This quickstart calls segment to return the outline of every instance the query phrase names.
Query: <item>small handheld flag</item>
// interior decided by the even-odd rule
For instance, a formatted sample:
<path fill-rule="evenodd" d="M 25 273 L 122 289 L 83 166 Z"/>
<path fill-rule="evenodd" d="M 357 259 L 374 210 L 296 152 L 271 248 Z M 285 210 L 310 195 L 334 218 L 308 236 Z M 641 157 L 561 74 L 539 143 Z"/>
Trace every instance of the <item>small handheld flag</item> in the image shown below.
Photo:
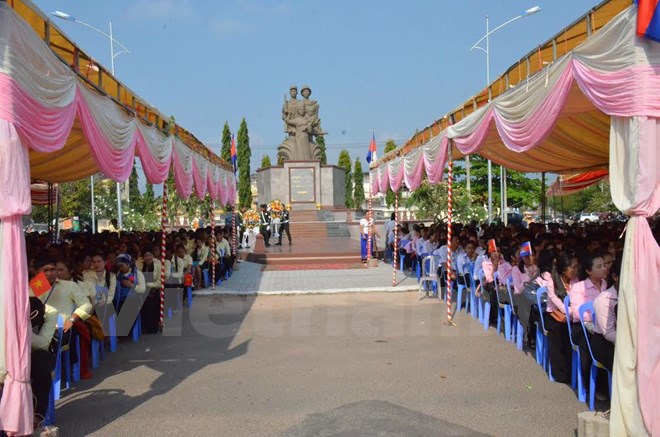
<path fill-rule="evenodd" d="M 48 280 L 44 272 L 41 272 L 35 276 L 29 283 L 29 285 L 33 292 L 36 297 L 43 295 L 51 289 L 51 285 Z"/>
<path fill-rule="evenodd" d="M 637 31 L 637 36 L 648 38 L 660 42 L 660 0 L 638 0 Z"/>
<path fill-rule="evenodd" d="M 232 136 L 230 154 L 231 152 L 231 160 L 233 167 L 234 173 L 236 173 L 237 169 L 237 153 L 235 139 L 233 135 Z"/>
<path fill-rule="evenodd" d="M 531 256 L 532 254 L 532 248 L 531 244 L 528 240 L 520 246 L 520 255 L 521 257 L 526 256 Z"/>
<path fill-rule="evenodd" d="M 488 253 L 497 252 L 497 248 L 495 239 L 492 239 L 488 240 Z"/>
<path fill-rule="evenodd" d="M 370 143 L 368 152 L 366 158 L 367 163 L 371 163 L 372 161 L 376 161 L 377 159 L 376 155 L 377 149 L 375 138 L 375 134 L 372 133 L 372 139 Z"/>

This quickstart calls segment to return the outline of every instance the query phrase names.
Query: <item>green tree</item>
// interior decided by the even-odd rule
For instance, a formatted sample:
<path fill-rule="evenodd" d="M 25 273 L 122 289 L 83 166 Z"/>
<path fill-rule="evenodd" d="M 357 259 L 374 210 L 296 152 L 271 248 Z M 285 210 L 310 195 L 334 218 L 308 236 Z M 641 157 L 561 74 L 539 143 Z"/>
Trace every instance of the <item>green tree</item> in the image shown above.
<path fill-rule="evenodd" d="M 530 177 L 524 173 L 512 170 L 507 170 L 507 201 L 508 207 L 526 209 L 536 208 L 540 204 L 541 192 L 541 182 L 539 178 Z M 487 189 L 488 174 L 487 167 L 487 160 L 479 155 L 471 155 L 471 193 L 475 202 L 487 207 L 488 194 Z M 498 165 L 493 165 L 493 207 L 496 211 L 500 203 L 500 173 Z M 459 190 L 465 189 L 465 168 L 456 162 L 454 166 L 454 186 Z"/>
<path fill-rule="evenodd" d="M 316 143 L 318 144 L 319 148 L 321 151 L 320 164 L 323 165 L 327 165 L 327 150 L 324 137 L 323 135 L 318 135 L 320 136 L 316 136 Z"/>
<path fill-rule="evenodd" d="M 129 203 L 133 208 L 140 203 L 140 199 L 139 180 L 135 164 L 133 161 L 133 167 L 128 183 L 129 184 L 128 197 Z"/>
<path fill-rule="evenodd" d="M 387 206 L 390 207 L 394 206 L 395 194 L 389 186 L 387 192 L 385 196 Z M 387 139 L 384 150 L 384 155 L 396 149 L 397 148 L 396 143 L 391 139 Z M 401 203 L 401 189 L 398 194 L 399 198 L 399 203 Z"/>
<path fill-rule="evenodd" d="M 227 121 L 225 123 L 223 128 L 222 139 L 221 158 L 227 162 L 231 164 L 231 132 Z"/>
<path fill-rule="evenodd" d="M 271 165 L 271 163 L 270 158 L 268 154 L 264 154 L 262 157 L 260 168 L 264 168 L 272 166 Z"/>
<path fill-rule="evenodd" d="M 348 150 L 342 149 L 339 154 L 338 165 L 341 168 L 345 170 L 345 204 L 346 208 L 353 208 L 353 183 L 351 171 L 351 160 Z"/>
<path fill-rule="evenodd" d="M 548 197 L 548 205 L 555 205 L 558 211 L 563 211 L 568 214 L 573 214 L 581 212 L 614 212 L 618 211 L 612 201 L 609 184 L 607 181 L 602 181 L 574 194 L 563 196 L 563 199 L 558 196 L 556 198 Z"/>
<path fill-rule="evenodd" d="M 364 179 L 361 162 L 359 158 L 356 158 L 354 168 L 353 180 L 354 184 L 354 194 L 353 198 L 354 200 L 353 204 L 356 209 L 362 209 L 362 206 L 365 200 L 364 183 Z"/>
<path fill-rule="evenodd" d="M 238 130 L 237 139 L 237 154 L 239 174 L 238 186 L 239 202 L 240 206 L 251 207 L 252 198 L 250 178 L 250 162 L 251 152 L 249 142 L 248 126 L 244 117 Z"/>
<path fill-rule="evenodd" d="M 64 218 L 68 217 L 79 216 L 82 220 L 91 221 L 91 189 L 89 177 L 72 182 L 59 184 L 61 200 L 60 217 Z M 115 210 L 116 212 L 116 195 L 114 196 Z"/>

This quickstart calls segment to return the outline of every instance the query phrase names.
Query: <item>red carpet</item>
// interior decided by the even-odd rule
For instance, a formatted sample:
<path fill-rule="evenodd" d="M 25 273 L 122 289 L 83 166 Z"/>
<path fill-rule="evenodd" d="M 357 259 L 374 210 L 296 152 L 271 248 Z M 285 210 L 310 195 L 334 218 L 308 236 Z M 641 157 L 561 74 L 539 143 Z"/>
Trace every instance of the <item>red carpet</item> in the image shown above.
<path fill-rule="evenodd" d="M 269 264 L 262 267 L 262 271 L 286 271 L 309 270 L 333 270 L 356 269 L 366 268 L 366 266 L 360 263 L 315 263 L 313 264 L 285 264 L 279 265 Z"/>

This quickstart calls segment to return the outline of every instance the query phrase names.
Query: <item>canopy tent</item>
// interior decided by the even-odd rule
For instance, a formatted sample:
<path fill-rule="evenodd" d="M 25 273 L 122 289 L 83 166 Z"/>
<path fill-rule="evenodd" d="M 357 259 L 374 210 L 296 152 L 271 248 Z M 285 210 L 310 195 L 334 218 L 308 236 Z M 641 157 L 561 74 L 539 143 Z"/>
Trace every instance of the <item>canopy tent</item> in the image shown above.
<path fill-rule="evenodd" d="M 129 178 L 135 157 L 139 157 L 147 180 L 154 184 L 164 183 L 172 168 L 178 194 L 187 199 L 194 192 L 201 198 L 207 194 L 226 205 L 236 197 L 236 180 L 230 166 L 208 150 L 189 133 L 155 111 L 76 47 L 39 11 L 28 2 L 12 0 L 11 4 L 0 1 L 0 327 L 0 379 L 5 381 L 0 405 L 0 429 L 20 436 L 32 433 L 32 398 L 30 386 L 30 351 L 28 285 L 25 245 L 21 216 L 31 212 L 30 181 L 63 182 L 83 178 L 98 172 L 120 183 Z M 90 67 L 82 70 L 99 72 L 94 81 L 81 74 L 81 62 Z"/>
<path fill-rule="evenodd" d="M 654 305 L 660 298 L 660 251 L 646 219 L 656 213 L 660 205 L 660 97 L 660 44 L 635 37 L 637 9 L 628 2 L 613 0 L 602 4 L 578 21 L 578 25 L 586 24 L 587 36 L 579 45 L 544 68 L 543 50 L 539 49 L 539 68 L 509 90 L 510 71 L 488 88 L 486 98 L 504 81 L 506 85 L 499 95 L 487 102 L 483 92 L 472 99 L 472 112 L 465 116 L 466 105 L 426 129 L 404 146 L 390 153 L 370 167 L 371 193 L 385 193 L 388 187 L 397 192 L 403 183 L 411 190 L 418 188 L 425 176 L 432 183 L 439 182 L 448 157 L 457 158 L 466 154 L 478 153 L 498 164 L 521 171 L 575 172 L 608 167 L 611 192 L 615 205 L 629 216 L 620 288 L 613 396 L 610 429 L 611 435 L 643 435 L 660 433 L 660 342 L 656 339 L 660 328 L 660 314 Z M 602 9 L 607 15 L 618 8 L 620 12 L 595 32 L 595 18 Z M 561 33 L 543 46 L 555 49 Z M 529 71 L 531 55 L 524 60 Z"/>
<path fill-rule="evenodd" d="M 577 193 L 601 181 L 608 177 L 609 173 L 607 170 L 594 170 L 582 173 L 569 175 L 560 175 L 554 183 L 549 186 L 546 192 L 546 196 L 563 196 Z"/>

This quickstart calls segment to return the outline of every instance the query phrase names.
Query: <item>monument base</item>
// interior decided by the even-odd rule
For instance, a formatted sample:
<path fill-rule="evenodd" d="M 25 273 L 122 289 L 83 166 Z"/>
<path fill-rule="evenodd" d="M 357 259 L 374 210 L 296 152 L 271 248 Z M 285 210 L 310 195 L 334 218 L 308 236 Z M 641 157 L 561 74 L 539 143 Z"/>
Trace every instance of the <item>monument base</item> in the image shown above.
<path fill-rule="evenodd" d="M 285 161 L 284 165 L 267 167 L 257 170 L 258 202 L 262 204 L 278 199 L 283 203 L 290 205 L 293 210 L 311 210 L 320 208 L 345 208 L 345 172 L 342 168 L 332 165 L 321 165 L 319 160 L 312 161 Z"/>

